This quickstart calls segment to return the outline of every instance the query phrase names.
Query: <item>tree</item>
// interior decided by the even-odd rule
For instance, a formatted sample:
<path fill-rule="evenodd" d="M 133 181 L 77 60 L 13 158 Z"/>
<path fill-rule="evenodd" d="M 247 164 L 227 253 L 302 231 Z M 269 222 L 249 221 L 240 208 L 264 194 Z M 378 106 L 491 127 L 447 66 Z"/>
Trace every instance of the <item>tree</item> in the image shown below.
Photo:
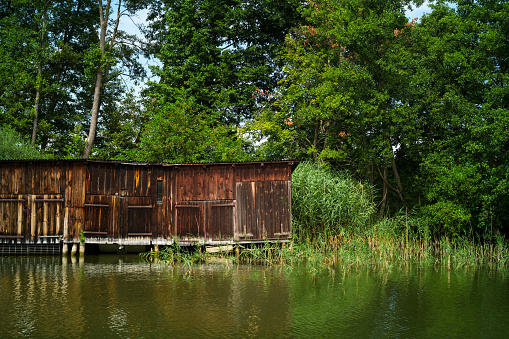
<path fill-rule="evenodd" d="M 270 140 L 265 146 L 284 145 L 286 157 L 302 159 L 308 157 L 348 168 L 364 180 L 374 183 L 377 178 L 383 183 L 382 206 L 386 200 L 386 191 L 390 188 L 398 195 L 401 205 L 408 207 L 396 162 L 396 149 L 399 144 L 410 142 L 404 139 L 418 127 L 414 120 L 409 121 L 405 89 L 408 84 L 405 66 L 400 59 L 402 47 L 407 43 L 409 34 L 414 24 L 405 17 L 405 8 L 410 1 L 381 1 L 350 0 L 346 1 L 311 1 L 305 10 L 307 22 L 287 35 L 286 44 L 287 77 L 282 81 L 275 103 L 261 113 L 260 118 L 252 127 Z M 392 173 L 392 179 L 388 179 L 388 168 Z M 261 151 L 266 152 L 267 146 Z"/>
<path fill-rule="evenodd" d="M 0 8 L 0 38 L 2 42 L 0 49 L 0 89 L 0 120 L 5 124 L 13 126 L 20 134 L 32 136 L 32 143 L 36 143 L 41 148 L 61 154 L 66 141 L 66 136 L 83 117 L 89 102 L 84 71 L 85 67 L 83 55 L 94 39 L 97 26 L 90 19 L 94 17 L 96 8 L 91 0 L 83 0 L 67 1 L 58 3 L 45 0 L 29 2 L 17 0 L 1 3 Z"/>
<path fill-rule="evenodd" d="M 279 1 L 269 0 L 250 2 L 242 0 L 224 0 L 220 1 L 204 0 L 196 1 L 187 0 L 183 1 L 164 1 L 156 2 L 149 17 L 152 21 L 146 31 L 149 40 L 153 39 L 150 49 L 160 61 L 162 65 L 153 69 L 160 81 L 151 83 L 145 94 L 150 103 L 147 114 L 156 120 L 161 111 L 171 114 L 167 109 L 168 105 L 179 106 L 188 99 L 194 106 L 185 112 L 191 117 L 195 116 L 203 125 L 202 130 L 209 130 L 211 140 L 203 141 L 208 144 L 213 142 L 217 129 L 229 128 L 229 138 L 240 141 L 240 137 L 236 129 L 252 116 L 256 109 L 256 101 L 253 97 L 257 89 L 273 90 L 281 76 L 281 61 L 277 56 L 286 31 L 300 19 L 296 3 L 289 1 Z M 146 138 L 144 145 L 154 137 L 144 134 Z M 203 133 L 202 137 L 209 138 L 207 133 Z"/>
<path fill-rule="evenodd" d="M 95 144 L 96 151 L 94 157 L 100 159 L 109 160 L 113 159 L 120 160 L 140 159 L 147 157 L 145 150 L 139 156 L 136 154 L 137 146 L 141 141 L 141 134 L 144 127 L 148 122 L 144 112 L 142 100 L 132 91 L 122 94 L 122 100 L 110 101 L 103 109 L 103 120 L 96 139 Z"/>
<path fill-rule="evenodd" d="M 413 38 L 415 42 L 413 49 L 417 56 L 411 66 L 414 70 L 412 88 L 414 99 L 412 104 L 419 112 L 425 122 L 426 136 L 422 143 L 421 185 L 426 199 L 422 211 L 425 218 L 429 220 L 437 233 L 460 234 L 466 232 L 490 236 L 496 229 L 507 228 L 508 220 L 505 212 L 509 204 L 507 179 L 509 174 L 507 168 L 509 140 L 506 132 L 509 114 L 508 70 L 509 62 L 505 52 L 509 46 L 508 3 L 501 1 L 461 1 L 455 1 L 455 9 L 442 2 L 435 5 L 431 14 L 423 18 Z"/>
<path fill-rule="evenodd" d="M 163 99 L 157 100 L 157 110 L 153 109 L 149 120 L 145 125 L 144 133 L 139 145 L 139 148 L 130 152 L 128 157 L 146 161 L 157 162 L 182 163 L 232 161 L 244 161 L 249 159 L 245 147 L 245 140 L 240 136 L 234 136 L 231 127 L 221 122 L 222 117 L 219 112 L 215 113 L 195 111 L 199 106 L 193 97 L 187 97 L 182 92 L 176 102 Z"/>
<path fill-rule="evenodd" d="M 101 54 L 100 27 L 98 0 L 73 0 L 58 2 L 43 0 L 31 1 L 15 0 L 0 3 L 0 38 L 2 42 L 0 49 L 0 122 L 12 126 L 23 135 L 31 135 L 33 144 L 60 157 L 68 157 L 67 150 L 74 149 L 68 145 L 69 141 L 68 136 L 76 131 L 89 129 L 90 140 L 95 139 L 95 135 L 103 120 L 98 116 L 101 105 L 108 108 L 103 114 L 105 119 L 125 89 L 120 77 L 125 74 L 138 77 L 143 76 L 143 70 L 137 61 L 137 51 L 139 47 L 134 37 L 114 28 L 109 37 L 107 29 L 108 14 L 102 13 L 104 49 Z M 117 17 L 117 21 L 126 12 L 133 13 L 140 7 L 137 1 L 131 1 L 125 6 L 118 7 L 122 10 Z M 102 84 L 96 87 L 99 72 Z M 94 89 L 99 90 L 94 105 Z M 89 142 L 88 145 L 90 150 L 94 142 Z M 112 12 L 113 8 L 108 8 L 108 13 Z M 106 43 L 107 37 L 112 38 Z"/>
<path fill-rule="evenodd" d="M 295 30 L 287 38 L 288 77 L 284 80 L 275 100 L 268 105 L 252 128 L 260 130 L 269 139 L 262 149 L 267 155 L 276 150 L 289 157 L 306 157 L 330 163 L 335 166 L 348 167 L 362 179 L 375 183 L 380 189 L 380 213 L 396 212 L 401 206 L 418 211 L 422 225 L 428 225 L 435 235 L 458 235 L 468 233 L 485 236 L 507 226 L 508 220 L 504 211 L 509 206 L 507 160 L 508 139 L 505 132 L 508 121 L 508 60 L 505 52 L 509 46 L 507 16 L 509 8 L 506 2 L 494 0 L 480 1 L 454 1 L 455 7 L 441 1 L 432 7 L 434 11 L 419 22 L 405 20 L 403 9 L 404 2 L 374 2 L 362 0 L 312 2 L 307 10 L 309 23 Z"/>
<path fill-rule="evenodd" d="M 102 0 L 98 0 L 99 16 L 100 27 L 99 34 L 99 44 L 90 50 L 88 56 L 91 61 L 95 80 L 93 96 L 93 101 L 89 131 L 83 155 L 83 159 L 88 159 L 91 153 L 95 140 L 99 115 L 99 111 L 101 106 L 104 87 L 108 80 L 109 73 L 112 66 L 116 65 L 116 60 L 113 54 L 113 48 L 117 38 L 118 28 L 122 14 L 122 0 L 118 0 L 116 11 L 116 19 L 112 20 L 113 29 L 107 38 L 109 21 L 113 11 L 111 7 L 111 0 L 107 0 L 105 6 Z"/>

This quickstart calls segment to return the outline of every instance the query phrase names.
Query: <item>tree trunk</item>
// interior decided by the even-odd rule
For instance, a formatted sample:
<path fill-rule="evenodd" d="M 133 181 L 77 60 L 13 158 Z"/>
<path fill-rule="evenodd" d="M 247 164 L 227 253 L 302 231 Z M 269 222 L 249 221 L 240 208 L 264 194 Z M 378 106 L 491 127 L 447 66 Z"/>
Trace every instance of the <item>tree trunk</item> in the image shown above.
<path fill-rule="evenodd" d="M 385 163 L 384 165 L 383 180 L 382 199 L 381 204 L 380 202 L 379 220 L 381 220 L 384 214 L 385 209 L 387 200 L 388 189 L 387 178 L 388 173 L 387 166 Z"/>
<path fill-rule="evenodd" d="M 36 96 L 34 108 L 34 116 L 32 134 L 31 141 L 32 145 L 35 145 L 36 138 L 38 125 L 38 119 L 40 107 L 40 102 L 42 82 L 42 60 L 39 60 L 38 67 L 38 72 L 36 84 L 37 88 L 36 89 Z M 41 53 L 45 52 L 44 51 L 45 39 L 44 41 L 45 34 L 47 15 L 47 7 L 45 6 L 43 14 L 43 19 L 41 31 L 41 41 L 40 43 Z"/>
<path fill-rule="evenodd" d="M 98 117 L 101 104 L 101 97 L 105 79 L 106 79 L 110 65 L 109 66 L 104 58 L 106 53 L 106 36 L 111 0 L 107 0 L 106 9 L 103 12 L 103 7 L 102 0 L 98 0 L 100 20 L 100 38 L 99 40 L 100 44 L 101 60 L 97 68 L 95 85 L 94 90 L 94 98 L 92 107 L 90 128 L 83 156 L 81 157 L 84 159 L 88 159 L 90 155 L 95 139 L 96 134 Z M 116 36 L 118 28 L 121 12 L 121 0 L 118 3 L 117 15 L 114 30 L 109 42 L 109 49 L 112 50 Z"/>
<path fill-rule="evenodd" d="M 40 91 L 41 93 L 40 87 L 40 83 L 37 87 L 36 93 L 36 97 L 34 109 L 33 130 L 32 128 L 31 145 L 35 145 L 38 123 L 39 108 L 40 102 Z M 39 64 L 38 77 L 42 77 L 42 68 Z"/>
<path fill-rule="evenodd" d="M 391 165 L 394 177 L 396 181 L 397 188 L 396 192 L 397 192 L 399 196 L 401 201 L 405 207 L 408 213 L 409 209 L 403 197 L 403 189 L 395 161 L 395 157 L 394 152 L 392 148 L 392 143 L 390 137 L 388 137 L 387 139 L 392 154 L 391 159 Z"/>

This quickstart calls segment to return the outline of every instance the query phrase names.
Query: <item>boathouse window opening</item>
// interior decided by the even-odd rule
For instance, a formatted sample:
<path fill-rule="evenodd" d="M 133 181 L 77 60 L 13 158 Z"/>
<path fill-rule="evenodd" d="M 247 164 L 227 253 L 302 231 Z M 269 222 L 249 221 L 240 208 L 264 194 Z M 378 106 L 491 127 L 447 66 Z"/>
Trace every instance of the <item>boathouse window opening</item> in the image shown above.
<path fill-rule="evenodd" d="M 157 203 L 160 204 L 162 203 L 163 199 L 163 181 L 161 180 L 157 180 Z"/>

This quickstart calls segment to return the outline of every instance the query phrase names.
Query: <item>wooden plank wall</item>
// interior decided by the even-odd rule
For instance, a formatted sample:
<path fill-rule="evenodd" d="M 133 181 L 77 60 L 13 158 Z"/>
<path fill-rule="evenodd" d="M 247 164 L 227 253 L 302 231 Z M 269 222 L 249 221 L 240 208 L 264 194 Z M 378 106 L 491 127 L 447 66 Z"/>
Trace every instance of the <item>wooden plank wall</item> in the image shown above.
<path fill-rule="evenodd" d="M 163 239 L 171 237 L 171 227 L 173 218 L 171 212 L 173 200 L 174 177 L 173 168 L 169 166 L 142 164 L 100 163 L 89 162 L 87 168 L 86 213 L 86 233 L 91 237 L 101 237 L 126 239 L 136 237 L 148 237 Z M 162 183 L 161 201 L 158 201 L 158 182 Z M 99 218 L 99 223 L 95 220 Z M 107 213 L 108 217 L 103 216 Z"/>
<path fill-rule="evenodd" d="M 290 205 L 291 190 L 289 181 L 262 181 L 256 182 L 253 181 L 237 183 L 237 203 L 238 227 L 236 232 L 240 239 L 252 240 L 276 239 L 274 238 L 285 239 L 290 235 L 291 223 L 291 212 Z"/>
<path fill-rule="evenodd" d="M 175 203 L 174 197 L 176 196 L 175 175 L 175 171 L 173 166 L 158 166 L 154 172 L 155 185 L 154 189 L 155 201 L 152 217 L 152 230 L 154 238 L 167 239 L 171 238 L 174 234 L 173 226 L 174 224 L 174 219 L 173 206 Z M 160 202 L 157 202 L 157 181 L 162 181 L 162 198 Z"/>
<path fill-rule="evenodd" d="M 291 180 L 291 163 L 247 163 L 243 164 L 235 164 L 235 172 L 236 182 L 256 182 L 260 181 L 283 180 Z"/>
<path fill-rule="evenodd" d="M 24 237 L 28 232 L 26 226 L 28 199 L 26 186 L 27 184 L 26 167 L 16 163 L 5 163 L 0 172 L 0 236 L 9 237 Z"/>
<path fill-rule="evenodd" d="M 230 165 L 182 165 L 176 167 L 177 201 L 196 201 L 219 200 L 230 200 L 234 199 L 234 167 Z"/>
<path fill-rule="evenodd" d="M 290 201 L 290 193 L 291 163 L 246 163 L 236 164 L 181 165 L 177 166 L 176 182 L 177 188 L 177 206 L 175 212 L 175 235 L 189 239 L 189 234 L 201 234 L 205 230 L 207 240 L 223 240 L 231 238 L 249 240 L 258 240 L 284 238 L 288 236 L 291 228 L 289 207 Z"/>
<path fill-rule="evenodd" d="M 119 163 L 114 163 L 88 162 L 86 168 L 85 194 L 84 215 L 84 229 L 86 238 L 107 239 L 114 239 L 118 238 L 119 209 L 120 203 L 119 191 L 120 177 L 120 167 Z"/>
<path fill-rule="evenodd" d="M 49 238 L 63 234 L 65 217 L 64 204 L 65 178 L 64 163 L 59 161 L 51 161 L 47 162 L 13 162 L 3 163 L 0 179 L 0 238 L 15 237 L 29 242 L 37 240 L 48 241 Z"/>
<path fill-rule="evenodd" d="M 77 161 L 40 161 L 2 162 L 0 176 L 0 236 L 22 237 L 33 240 L 39 237 L 61 235 L 68 241 L 78 241 L 81 229 L 91 238 L 109 240 L 149 237 L 155 242 L 164 243 L 175 235 L 188 238 L 200 238 L 214 241 L 232 239 L 271 239 L 287 236 L 291 228 L 289 207 L 291 203 L 290 183 L 291 163 L 253 163 L 181 165 L 135 164 L 125 163 L 75 160 Z M 158 195 L 158 186 L 163 189 Z"/>
<path fill-rule="evenodd" d="M 79 239 L 79 232 L 84 229 L 85 217 L 84 213 L 86 178 L 86 162 L 69 162 L 66 167 L 65 202 L 65 220 L 63 236 L 65 240 Z"/>
<path fill-rule="evenodd" d="M 235 235 L 235 201 L 231 200 L 224 200 L 222 201 L 213 201 L 209 202 L 205 205 L 207 216 L 207 229 L 206 227 L 207 238 L 216 241 L 233 240 Z"/>

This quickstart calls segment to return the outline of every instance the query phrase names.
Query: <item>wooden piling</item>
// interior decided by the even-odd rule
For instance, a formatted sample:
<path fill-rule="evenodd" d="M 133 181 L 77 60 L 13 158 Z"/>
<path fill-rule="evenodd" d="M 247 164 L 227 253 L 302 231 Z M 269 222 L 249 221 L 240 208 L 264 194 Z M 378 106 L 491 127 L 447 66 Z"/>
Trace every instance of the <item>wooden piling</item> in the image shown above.
<path fill-rule="evenodd" d="M 62 256 L 67 256 L 69 253 L 69 247 L 67 243 L 62 243 Z"/>
<path fill-rule="evenodd" d="M 78 249 L 78 245 L 77 243 L 73 243 L 72 246 L 71 252 L 71 256 L 76 256 Z"/>

